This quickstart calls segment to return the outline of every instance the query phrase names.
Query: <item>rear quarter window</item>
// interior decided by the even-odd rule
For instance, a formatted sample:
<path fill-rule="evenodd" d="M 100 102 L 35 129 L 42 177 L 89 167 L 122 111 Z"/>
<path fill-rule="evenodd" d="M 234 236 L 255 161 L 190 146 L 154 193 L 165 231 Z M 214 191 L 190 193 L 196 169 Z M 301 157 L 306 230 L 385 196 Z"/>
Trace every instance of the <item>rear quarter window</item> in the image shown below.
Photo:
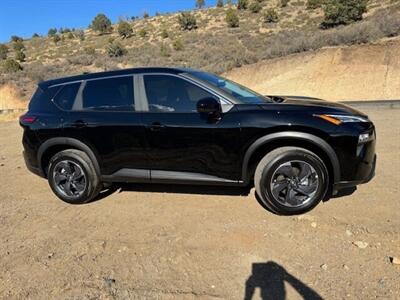
<path fill-rule="evenodd" d="M 78 92 L 80 85 L 80 83 L 75 83 L 73 84 L 68 84 L 63 86 L 54 97 L 53 100 L 57 107 L 61 108 L 60 109 L 68 111 L 71 110 L 76 97 L 77 92 Z"/>
<path fill-rule="evenodd" d="M 49 112 L 57 110 L 53 103 L 51 103 L 51 100 L 54 96 L 60 89 L 61 88 L 60 86 L 49 88 L 43 90 L 39 85 L 31 99 L 28 107 L 29 111 L 34 112 Z"/>

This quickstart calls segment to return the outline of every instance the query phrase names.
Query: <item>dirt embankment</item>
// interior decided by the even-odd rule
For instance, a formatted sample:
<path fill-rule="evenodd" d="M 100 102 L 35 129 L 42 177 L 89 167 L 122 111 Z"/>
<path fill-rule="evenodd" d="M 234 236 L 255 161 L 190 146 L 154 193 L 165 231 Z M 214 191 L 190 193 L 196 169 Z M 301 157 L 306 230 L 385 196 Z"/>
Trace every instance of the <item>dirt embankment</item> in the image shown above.
<path fill-rule="evenodd" d="M 20 100 L 20 96 L 18 91 L 16 87 L 15 86 L 10 84 L 5 84 L 7 85 L 0 86 L 0 110 L 11 109 L 22 109 L 26 108 L 27 103 Z"/>
<path fill-rule="evenodd" d="M 264 94 L 279 95 L 297 95 L 312 96 L 334 100 L 365 100 L 400 99 L 400 39 L 392 39 L 369 45 L 361 45 L 345 47 L 326 48 L 318 51 L 302 53 L 288 56 L 283 58 L 268 60 L 235 69 L 223 75 Z"/>

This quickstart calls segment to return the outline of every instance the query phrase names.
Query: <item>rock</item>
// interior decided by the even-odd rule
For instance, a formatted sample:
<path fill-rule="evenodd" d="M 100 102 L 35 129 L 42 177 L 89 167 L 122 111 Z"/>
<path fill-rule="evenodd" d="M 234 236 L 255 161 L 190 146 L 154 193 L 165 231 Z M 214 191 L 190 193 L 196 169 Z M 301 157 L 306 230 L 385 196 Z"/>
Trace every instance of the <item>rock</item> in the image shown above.
<path fill-rule="evenodd" d="M 54 255 L 54 253 L 50 253 L 47 255 L 48 259 L 51 259 Z"/>
<path fill-rule="evenodd" d="M 361 249 L 364 249 L 368 247 L 368 243 L 366 242 L 360 241 L 356 241 L 352 243 L 354 244 L 354 245 Z"/>
<path fill-rule="evenodd" d="M 297 220 L 303 221 L 302 220 L 310 221 L 314 221 L 315 218 L 313 216 L 309 215 L 301 215 L 297 217 Z"/>
<path fill-rule="evenodd" d="M 115 284 L 116 280 L 112 278 L 104 277 L 106 278 L 103 278 L 107 286 L 110 287 L 114 284 Z"/>
<path fill-rule="evenodd" d="M 396 257 L 390 257 L 390 260 L 392 264 L 396 265 L 400 265 L 400 258 Z"/>
<path fill-rule="evenodd" d="M 349 268 L 345 263 L 343 266 L 344 271 L 345 270 L 349 270 Z"/>
<path fill-rule="evenodd" d="M 346 235 L 348 236 L 352 236 L 353 234 L 350 230 L 346 229 Z"/>
<path fill-rule="evenodd" d="M 0 167 L 3 167 L 4 165 L 4 163 L 2 163 L 1 162 Z"/>
<path fill-rule="evenodd" d="M 317 223 L 316 222 L 312 222 L 311 225 L 311 227 L 316 228 L 317 227 Z"/>
<path fill-rule="evenodd" d="M 319 267 L 325 271 L 329 268 L 328 267 L 326 264 L 323 264 Z"/>

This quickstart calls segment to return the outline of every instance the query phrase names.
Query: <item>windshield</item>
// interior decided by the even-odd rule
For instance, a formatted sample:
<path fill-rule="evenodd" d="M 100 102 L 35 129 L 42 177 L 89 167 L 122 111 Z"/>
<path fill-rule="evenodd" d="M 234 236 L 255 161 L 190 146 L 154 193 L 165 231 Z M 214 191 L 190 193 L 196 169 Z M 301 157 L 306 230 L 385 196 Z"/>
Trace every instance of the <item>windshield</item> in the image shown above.
<path fill-rule="evenodd" d="M 191 74 L 202 80 L 207 82 L 221 89 L 239 101 L 244 104 L 262 104 L 266 102 L 271 102 L 269 98 L 261 95 L 239 84 L 219 76 L 210 73 L 202 72 L 191 72 Z"/>

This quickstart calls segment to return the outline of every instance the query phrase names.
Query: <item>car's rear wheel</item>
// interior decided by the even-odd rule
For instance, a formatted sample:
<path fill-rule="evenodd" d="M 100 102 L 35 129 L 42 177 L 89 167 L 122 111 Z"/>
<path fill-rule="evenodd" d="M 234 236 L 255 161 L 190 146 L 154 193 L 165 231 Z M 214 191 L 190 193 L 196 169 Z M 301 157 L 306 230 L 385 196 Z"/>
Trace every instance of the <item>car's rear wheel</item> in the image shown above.
<path fill-rule="evenodd" d="M 269 153 L 261 160 L 256 169 L 254 178 L 257 196 L 260 203 L 269 210 L 275 213 L 285 215 L 291 215 L 304 213 L 315 207 L 325 196 L 327 192 L 329 181 L 327 168 L 322 160 L 314 153 L 306 149 L 295 147 L 283 147 L 274 150 Z"/>
<path fill-rule="evenodd" d="M 70 149 L 59 152 L 53 156 L 49 163 L 48 172 L 48 181 L 51 188 L 56 195 L 62 200 L 68 203 L 75 204 L 81 204 L 89 202 L 98 195 L 102 187 L 99 175 L 98 175 L 92 162 L 88 155 L 82 151 L 73 149 Z"/>

